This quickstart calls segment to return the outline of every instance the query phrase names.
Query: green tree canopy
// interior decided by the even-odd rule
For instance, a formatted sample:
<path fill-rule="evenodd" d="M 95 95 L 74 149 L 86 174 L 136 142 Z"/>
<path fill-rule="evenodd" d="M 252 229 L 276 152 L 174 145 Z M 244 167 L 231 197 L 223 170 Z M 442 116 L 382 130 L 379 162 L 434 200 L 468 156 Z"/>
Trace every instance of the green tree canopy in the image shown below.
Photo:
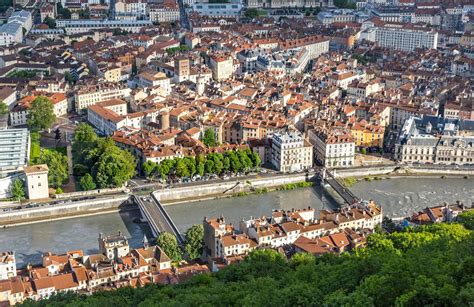
<path fill-rule="evenodd" d="M 2 101 L 0 101 L 0 115 L 4 115 L 9 113 L 9 110 L 7 105 Z"/>
<path fill-rule="evenodd" d="M 202 224 L 197 224 L 188 229 L 185 234 L 185 250 L 190 259 L 194 259 L 199 258 L 202 254 L 204 242 L 204 229 Z"/>
<path fill-rule="evenodd" d="M 67 157 L 60 152 L 46 149 L 43 149 L 40 155 L 36 160 L 35 163 L 40 164 L 47 164 L 49 169 L 48 176 L 49 185 L 52 187 L 57 188 L 61 186 L 63 182 L 67 180 L 68 176 L 68 170 Z"/>
<path fill-rule="evenodd" d="M 118 187 L 123 185 L 135 175 L 135 158 L 130 152 L 120 149 L 113 144 L 113 147 L 108 147 L 108 149 L 103 151 L 98 148 L 100 152 L 97 161 L 92 168 L 92 172 L 96 179 L 98 186 L 102 188 Z"/>
<path fill-rule="evenodd" d="M 210 147 L 218 145 L 217 144 L 216 138 L 214 130 L 215 129 L 209 128 L 207 130 L 206 128 L 203 138 L 203 142 L 206 146 Z"/>
<path fill-rule="evenodd" d="M 15 179 L 11 185 L 10 190 L 13 199 L 14 199 L 18 201 L 25 199 L 25 189 L 23 181 L 20 179 Z"/>
<path fill-rule="evenodd" d="M 54 122 L 56 118 L 54 112 L 54 108 L 53 104 L 49 98 L 42 96 L 37 96 L 33 101 L 29 109 L 27 123 L 31 130 L 42 130 L 50 128 Z"/>
<path fill-rule="evenodd" d="M 175 236 L 172 234 L 168 232 L 162 232 L 157 238 L 156 244 L 174 261 L 181 261 L 182 259 L 182 255 Z"/>
<path fill-rule="evenodd" d="M 96 188 L 96 185 L 93 178 L 92 177 L 89 173 L 86 173 L 85 175 L 81 177 L 80 182 L 80 183 L 82 190 L 86 191 L 93 190 Z"/>

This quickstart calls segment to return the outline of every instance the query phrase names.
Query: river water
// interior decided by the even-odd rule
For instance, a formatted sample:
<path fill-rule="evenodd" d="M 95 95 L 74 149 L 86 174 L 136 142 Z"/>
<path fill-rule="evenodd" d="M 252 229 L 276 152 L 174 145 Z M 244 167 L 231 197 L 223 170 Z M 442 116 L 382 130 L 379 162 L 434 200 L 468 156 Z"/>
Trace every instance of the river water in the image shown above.
<path fill-rule="evenodd" d="M 131 247 L 137 247 L 141 246 L 144 234 L 151 238 L 150 230 L 146 225 L 133 223 L 139 215 L 138 210 L 100 215 L 11 227 L 0 230 L 0 251 L 9 250 L 15 250 L 19 267 L 29 262 L 38 263 L 41 259 L 41 253 L 48 251 L 56 253 L 63 253 L 68 250 L 81 249 L 86 253 L 95 253 L 99 250 L 97 240 L 99 232 L 113 234 L 120 230 L 128 237 Z M 214 200 L 206 200 L 182 204 L 168 205 L 165 208 L 177 225 L 180 231 L 184 231 L 194 224 L 201 223 L 204 217 L 213 217 L 224 215 L 227 221 L 236 224 L 243 218 L 254 216 L 268 215 L 272 209 L 281 209 L 302 208 L 310 206 L 317 210 L 335 208 L 338 197 L 318 186 L 288 191 L 273 192 L 265 194 Z M 446 201 L 452 203 L 459 200 L 469 205 L 474 201 L 474 179 L 409 178 L 398 178 L 369 182 L 363 181 L 356 184 L 351 188 L 354 194 L 361 198 L 374 200 L 383 207 L 384 214 L 393 217 L 406 216 L 425 207 L 437 205 Z"/>

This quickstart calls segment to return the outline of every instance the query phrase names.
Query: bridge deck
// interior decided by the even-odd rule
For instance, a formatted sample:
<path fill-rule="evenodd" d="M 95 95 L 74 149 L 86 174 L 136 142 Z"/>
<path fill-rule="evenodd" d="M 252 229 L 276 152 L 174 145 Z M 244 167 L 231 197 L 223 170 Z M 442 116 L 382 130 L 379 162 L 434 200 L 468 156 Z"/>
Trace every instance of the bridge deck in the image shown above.
<path fill-rule="evenodd" d="M 168 232 L 175 235 L 177 239 L 179 244 L 183 244 L 184 241 L 179 231 L 169 216 L 165 211 L 161 204 L 152 196 L 145 197 L 140 197 L 138 203 L 139 206 L 146 219 L 147 219 L 154 233 L 157 235 L 162 232 Z"/>
<path fill-rule="evenodd" d="M 347 204 L 351 205 L 356 202 L 360 199 L 356 196 L 345 186 L 331 173 L 328 171 L 326 171 L 327 176 L 325 180 L 343 199 Z"/>

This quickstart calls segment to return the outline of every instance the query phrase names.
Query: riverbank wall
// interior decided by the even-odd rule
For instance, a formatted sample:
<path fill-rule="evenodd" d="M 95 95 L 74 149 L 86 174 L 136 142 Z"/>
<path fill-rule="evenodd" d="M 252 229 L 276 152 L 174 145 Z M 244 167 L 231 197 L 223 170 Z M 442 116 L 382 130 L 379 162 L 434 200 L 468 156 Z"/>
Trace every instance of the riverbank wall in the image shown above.
<path fill-rule="evenodd" d="M 408 166 L 390 165 L 388 166 L 358 167 L 332 170 L 336 177 L 344 178 L 349 177 L 383 176 L 387 176 L 391 177 L 396 176 L 420 176 L 424 175 L 431 176 L 474 176 L 474 167 L 457 167 L 451 166 L 447 167 L 430 165 L 431 166 Z"/>
<path fill-rule="evenodd" d="M 19 210 L 0 212 L 0 226 L 7 226 L 5 225 L 32 223 L 71 217 L 82 215 L 89 215 L 96 214 L 100 212 L 108 212 L 116 210 L 125 209 L 129 207 L 133 204 L 128 194 L 124 194 L 122 195 L 116 195 L 105 198 L 96 199 L 72 202 L 63 204 L 53 205 L 47 205 L 40 207 L 30 208 L 26 208 Z"/>
<path fill-rule="evenodd" d="M 187 200 L 193 200 L 205 198 L 210 198 L 229 197 L 238 193 L 246 193 L 251 192 L 257 189 L 265 188 L 269 189 L 289 184 L 293 184 L 313 179 L 314 174 L 307 175 L 305 174 L 291 174 L 287 175 L 276 175 L 271 177 L 250 179 L 246 178 L 240 181 L 228 181 L 216 182 L 209 184 L 203 184 L 196 186 L 190 186 L 159 190 L 153 192 L 156 198 L 160 200 L 165 205 L 171 202 L 175 203 Z"/>

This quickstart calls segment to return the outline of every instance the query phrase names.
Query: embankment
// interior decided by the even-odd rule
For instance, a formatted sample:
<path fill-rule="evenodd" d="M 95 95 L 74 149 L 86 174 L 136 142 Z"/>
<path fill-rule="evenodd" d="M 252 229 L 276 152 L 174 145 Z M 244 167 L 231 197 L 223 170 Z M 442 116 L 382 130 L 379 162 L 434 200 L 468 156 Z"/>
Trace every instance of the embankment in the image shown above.
<path fill-rule="evenodd" d="M 78 201 L 57 205 L 47 205 L 40 207 L 30 208 L 26 208 L 19 210 L 0 212 L 0 226 L 38 222 L 56 219 L 72 217 L 82 215 L 96 214 L 100 212 L 104 213 L 129 207 L 130 205 L 129 195 L 125 194 L 121 195 L 117 195 L 90 200 Z"/>
<path fill-rule="evenodd" d="M 474 167 L 438 166 L 439 165 L 413 166 L 409 166 L 391 165 L 389 166 L 356 167 L 351 168 L 337 169 L 335 171 L 336 177 L 354 177 L 377 176 L 421 176 L 425 175 L 430 176 L 474 176 Z"/>
<path fill-rule="evenodd" d="M 165 204 L 190 201 L 198 199 L 209 198 L 227 197 L 241 193 L 251 192 L 262 188 L 266 188 L 270 189 L 276 187 L 306 181 L 308 177 L 304 174 L 292 174 L 288 175 L 275 175 L 271 177 L 251 179 L 247 178 L 240 180 L 216 182 L 194 186 L 187 186 L 170 189 L 158 190 L 154 192 L 155 197 Z M 312 174 L 309 178 L 313 177 Z"/>

